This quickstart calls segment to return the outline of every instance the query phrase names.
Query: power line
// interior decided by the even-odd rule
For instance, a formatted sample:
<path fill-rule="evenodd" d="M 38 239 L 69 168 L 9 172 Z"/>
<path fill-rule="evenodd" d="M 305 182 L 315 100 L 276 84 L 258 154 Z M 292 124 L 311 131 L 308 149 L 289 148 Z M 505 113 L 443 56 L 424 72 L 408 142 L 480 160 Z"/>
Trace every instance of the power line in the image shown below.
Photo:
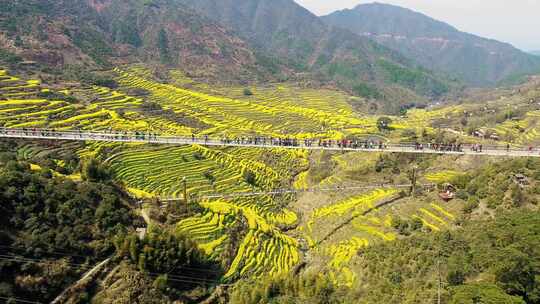
<path fill-rule="evenodd" d="M 5 300 L 12 300 L 16 302 L 24 303 L 37 304 L 42 304 L 42 302 L 27 300 L 19 298 L 11 297 L 6 297 L 0 296 L 0 299 Z"/>
<path fill-rule="evenodd" d="M 0 260 L 16 262 L 25 263 L 34 263 L 39 264 L 37 263 L 51 262 L 50 260 L 44 259 L 27 258 L 15 256 L 13 255 L 0 255 Z M 74 268 L 83 270 L 86 269 L 90 269 L 94 267 L 92 266 L 91 266 L 83 264 L 68 262 L 66 261 L 65 263 L 70 266 Z"/>
<path fill-rule="evenodd" d="M 64 257 L 67 256 L 75 258 L 90 258 L 90 256 L 86 255 L 78 255 L 67 252 L 60 251 L 56 251 L 44 250 L 42 254 L 45 255 L 56 255 Z M 27 248 L 12 246 L 8 246 L 0 245 L 0 248 L 11 249 L 26 253 L 27 252 Z M 60 248 L 48 246 L 47 248 L 59 249 Z"/>
<path fill-rule="evenodd" d="M 192 267 L 180 266 L 176 269 L 181 270 L 193 270 L 201 272 L 216 273 L 220 273 L 221 271 L 206 269 L 194 268 Z M 53 252 L 51 253 L 53 253 L 61 257 L 81 257 L 90 258 L 89 256 L 85 256 L 67 253 L 61 253 L 57 251 Z M 24 248 L 13 246 L 4 246 L 0 245 L 0 248 L 11 249 L 12 249 L 20 251 L 26 250 Z M 40 259 L 43 260 L 47 260 L 44 258 Z M 83 264 L 78 264 L 81 265 L 85 265 Z"/>
<path fill-rule="evenodd" d="M 339 186 L 330 188 L 318 188 L 296 189 L 284 188 L 271 191 L 247 192 L 240 192 L 225 194 L 212 194 L 208 195 L 194 196 L 195 199 L 206 199 L 229 198 L 251 197 L 256 196 L 263 196 L 287 194 L 309 193 L 326 192 L 351 192 L 356 191 L 377 189 L 386 188 L 396 188 L 400 189 L 404 188 L 408 188 L 412 186 L 412 184 L 376 184 L 372 185 L 344 187 Z M 437 186 L 433 183 L 427 183 L 425 184 L 416 184 L 419 186 L 426 188 L 431 188 Z M 158 198 L 161 202 L 175 201 L 181 200 L 177 198 Z"/>
<path fill-rule="evenodd" d="M 175 281 L 187 283 L 200 284 L 218 284 L 222 282 L 215 280 L 207 279 L 191 276 L 182 275 L 166 273 L 144 272 L 147 274 L 155 278 L 159 276 L 166 275 L 171 281 Z M 50 262 L 50 260 L 31 258 L 24 258 L 12 255 L 0 255 L 0 260 L 16 262 L 25 263 L 39 263 Z M 73 263 L 67 262 L 67 264 L 73 268 L 81 270 L 89 270 L 94 268 L 94 266 L 87 265 L 83 264 Z M 198 270 L 204 271 L 204 269 L 193 269 Z"/>

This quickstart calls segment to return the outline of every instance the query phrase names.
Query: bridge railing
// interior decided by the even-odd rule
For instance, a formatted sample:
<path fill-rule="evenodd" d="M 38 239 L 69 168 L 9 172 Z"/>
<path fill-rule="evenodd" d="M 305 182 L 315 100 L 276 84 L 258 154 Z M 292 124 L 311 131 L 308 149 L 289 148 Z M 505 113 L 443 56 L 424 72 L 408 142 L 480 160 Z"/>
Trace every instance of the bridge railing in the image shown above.
<path fill-rule="evenodd" d="M 401 152 L 458 154 L 487 153 L 505 155 L 512 154 L 531 155 L 539 151 L 531 147 L 524 147 L 492 145 L 477 145 L 468 143 L 459 145 L 432 143 L 398 143 L 394 144 L 362 140 L 346 141 L 317 139 L 295 140 L 262 137 L 226 138 L 198 137 L 194 136 L 190 137 L 166 136 L 156 133 L 125 131 L 102 131 L 66 130 L 27 128 L 18 129 L 1 127 L 0 136 L 7 137 L 79 140 L 96 140 L 126 142 L 142 142 L 172 144 L 197 144 L 215 146 L 227 146 L 274 147 L 341 150 L 354 151 L 382 151 Z"/>

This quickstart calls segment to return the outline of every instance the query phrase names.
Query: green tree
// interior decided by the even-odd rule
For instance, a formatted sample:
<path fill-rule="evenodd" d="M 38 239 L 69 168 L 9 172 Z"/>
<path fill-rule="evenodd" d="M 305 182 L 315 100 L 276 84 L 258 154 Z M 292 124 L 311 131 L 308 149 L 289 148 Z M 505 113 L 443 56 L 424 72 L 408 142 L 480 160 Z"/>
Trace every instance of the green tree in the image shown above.
<path fill-rule="evenodd" d="M 377 121 L 377 127 L 379 130 L 380 131 L 390 130 L 391 129 L 392 119 L 388 117 L 380 117 Z"/>
<path fill-rule="evenodd" d="M 25 44 L 24 43 L 20 36 L 18 35 L 16 35 L 14 43 L 16 47 L 21 47 Z"/>
<path fill-rule="evenodd" d="M 92 182 L 107 181 L 111 180 L 111 174 L 108 168 L 105 167 L 95 159 L 91 158 L 83 163 L 82 168 L 82 176 L 83 180 Z"/>
<path fill-rule="evenodd" d="M 509 247 L 504 249 L 500 254 L 501 258 L 495 266 L 495 275 L 497 280 L 508 293 L 514 295 L 518 295 L 527 300 L 527 303 L 540 303 L 540 271 L 538 263 L 530 255 L 533 251 L 526 251 Z M 526 245 L 520 242 L 522 244 L 515 244 L 521 246 Z"/>
<path fill-rule="evenodd" d="M 153 283 L 153 287 L 158 290 L 163 291 L 165 291 L 168 285 L 168 276 L 166 273 L 165 275 L 161 275 L 156 278 Z"/>
<path fill-rule="evenodd" d="M 127 197 L 116 188 L 100 183 L 85 181 L 77 182 L 61 177 L 51 176 L 49 167 L 44 167 L 44 172 L 33 172 L 27 162 L 19 162 L 4 154 L 3 159 L 7 161 L 0 169 L 0 244 L 4 246 L 13 246 L 13 249 L 1 249 L 6 254 L 15 254 L 23 258 L 37 259 L 48 262 L 36 264 L 25 264 L 0 262 L 2 277 L 0 288 L 7 291 L 12 290 L 13 296 L 42 301 L 49 302 L 76 279 L 78 269 L 73 269 L 72 265 L 87 263 L 94 264 L 110 255 L 113 249 L 113 234 L 117 231 L 123 231 L 133 220 L 127 207 L 120 201 L 119 197 Z M 67 260 L 63 258 L 62 252 L 73 254 Z M 29 279 L 18 281 L 21 276 Z M 40 163 L 49 161 L 41 159 Z M 8 295 L 0 291 L 0 295 Z"/>
<path fill-rule="evenodd" d="M 495 285 L 489 284 L 473 284 L 469 285 L 464 285 L 451 289 L 451 297 L 450 304 L 520 304 L 524 304 L 526 303 L 522 298 L 509 295 Z"/>
<path fill-rule="evenodd" d="M 453 267 L 448 270 L 447 276 L 447 280 L 448 282 L 451 286 L 455 286 L 463 284 L 465 280 L 465 274 L 461 268 Z"/>
<path fill-rule="evenodd" d="M 243 173 L 244 180 L 249 184 L 253 186 L 257 186 L 256 177 L 255 173 L 254 173 L 251 171 L 246 169 Z"/>
<path fill-rule="evenodd" d="M 513 185 L 511 189 L 511 196 L 512 204 L 517 207 L 522 206 L 526 201 L 526 197 L 523 191 L 520 186 L 517 185 Z"/>
<path fill-rule="evenodd" d="M 352 91 L 353 91 L 355 95 L 366 98 L 370 98 L 377 99 L 381 97 L 381 95 L 377 89 L 376 88 L 364 83 L 358 83 L 353 86 Z"/>
<path fill-rule="evenodd" d="M 163 28 L 159 31 L 158 38 L 158 47 L 160 54 L 160 58 L 162 63 L 169 63 L 170 61 L 169 43 L 167 35 L 167 32 Z"/>

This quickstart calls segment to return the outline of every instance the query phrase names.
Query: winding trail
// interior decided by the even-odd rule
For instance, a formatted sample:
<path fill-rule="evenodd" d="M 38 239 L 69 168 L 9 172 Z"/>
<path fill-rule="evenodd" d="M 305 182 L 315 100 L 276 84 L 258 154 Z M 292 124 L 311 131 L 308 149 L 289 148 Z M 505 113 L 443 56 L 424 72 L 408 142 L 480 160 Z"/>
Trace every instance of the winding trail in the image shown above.
<path fill-rule="evenodd" d="M 99 263 L 87 272 L 76 282 L 67 288 L 57 297 L 50 304 L 60 304 L 65 302 L 69 297 L 71 293 L 75 292 L 79 289 L 84 288 L 84 286 L 90 283 L 94 278 L 94 276 L 98 274 L 111 260 L 111 258 L 108 258 L 103 261 Z"/>

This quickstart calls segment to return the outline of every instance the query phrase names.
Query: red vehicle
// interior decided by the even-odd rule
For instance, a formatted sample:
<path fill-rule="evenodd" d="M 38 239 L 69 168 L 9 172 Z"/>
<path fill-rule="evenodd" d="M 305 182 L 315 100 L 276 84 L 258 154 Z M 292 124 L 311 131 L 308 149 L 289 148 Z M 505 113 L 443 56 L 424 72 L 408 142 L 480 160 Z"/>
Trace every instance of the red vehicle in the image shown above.
<path fill-rule="evenodd" d="M 444 184 L 443 186 L 443 190 L 439 193 L 439 197 L 443 200 L 447 202 L 452 200 L 454 199 L 456 190 L 454 186 L 450 184 Z"/>

